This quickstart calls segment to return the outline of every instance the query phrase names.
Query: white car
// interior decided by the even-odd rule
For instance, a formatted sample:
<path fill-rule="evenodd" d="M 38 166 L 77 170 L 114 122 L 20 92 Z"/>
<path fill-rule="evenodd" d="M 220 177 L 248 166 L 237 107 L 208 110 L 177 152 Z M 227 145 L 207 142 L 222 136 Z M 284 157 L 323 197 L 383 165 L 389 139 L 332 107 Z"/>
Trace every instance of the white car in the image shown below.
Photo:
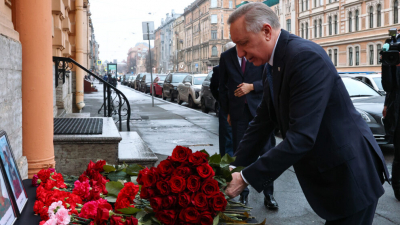
<path fill-rule="evenodd" d="M 201 104 L 201 100 L 200 96 L 201 86 L 208 74 L 189 74 L 183 79 L 182 83 L 179 84 L 177 88 L 178 92 L 178 94 L 177 98 L 178 104 L 183 104 L 181 103 L 185 102 L 189 103 L 189 107 L 191 108 L 195 108 L 195 107 L 200 105 Z"/>
<path fill-rule="evenodd" d="M 340 76 L 345 77 L 350 77 L 355 78 L 365 83 L 370 86 L 377 91 L 382 94 L 385 95 L 386 93 L 383 89 L 381 81 L 381 77 L 382 77 L 381 73 L 373 73 L 369 72 L 365 73 L 362 72 L 358 73 L 339 73 Z"/>

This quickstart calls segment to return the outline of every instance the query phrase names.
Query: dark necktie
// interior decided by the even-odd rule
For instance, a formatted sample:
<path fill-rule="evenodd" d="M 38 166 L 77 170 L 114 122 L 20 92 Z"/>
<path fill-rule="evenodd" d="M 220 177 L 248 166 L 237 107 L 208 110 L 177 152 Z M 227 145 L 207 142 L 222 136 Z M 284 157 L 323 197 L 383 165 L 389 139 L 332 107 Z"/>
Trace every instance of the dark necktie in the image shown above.
<path fill-rule="evenodd" d="M 265 71 L 267 72 L 266 76 L 269 84 L 270 90 L 271 98 L 273 102 L 274 105 L 274 98 L 273 85 L 272 68 L 270 65 L 270 64 L 267 63 L 266 66 L 266 70 L 264 70 L 265 73 Z"/>
<path fill-rule="evenodd" d="M 241 65 L 241 69 L 243 74 L 245 73 L 246 61 L 244 57 L 242 57 Z"/>

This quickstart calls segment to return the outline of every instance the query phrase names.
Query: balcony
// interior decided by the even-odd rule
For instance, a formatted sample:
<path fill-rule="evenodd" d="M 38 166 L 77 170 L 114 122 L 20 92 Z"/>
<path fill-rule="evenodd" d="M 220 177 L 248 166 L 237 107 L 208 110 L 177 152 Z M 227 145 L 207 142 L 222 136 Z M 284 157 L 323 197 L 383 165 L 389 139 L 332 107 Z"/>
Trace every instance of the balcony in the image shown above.
<path fill-rule="evenodd" d="M 60 15 L 63 18 L 65 18 L 65 6 L 62 0 L 52 0 L 52 14 Z"/>
<path fill-rule="evenodd" d="M 71 33 L 71 25 L 70 20 L 69 18 L 65 18 L 62 22 L 62 27 L 63 31 L 68 31 L 66 32 Z"/>
<path fill-rule="evenodd" d="M 71 0 L 63 0 L 64 5 L 66 10 L 69 11 L 71 10 Z"/>
<path fill-rule="evenodd" d="M 61 48 L 61 49 L 65 48 L 65 39 L 64 34 L 62 30 L 57 28 L 54 28 L 53 47 L 54 45 L 57 48 Z"/>

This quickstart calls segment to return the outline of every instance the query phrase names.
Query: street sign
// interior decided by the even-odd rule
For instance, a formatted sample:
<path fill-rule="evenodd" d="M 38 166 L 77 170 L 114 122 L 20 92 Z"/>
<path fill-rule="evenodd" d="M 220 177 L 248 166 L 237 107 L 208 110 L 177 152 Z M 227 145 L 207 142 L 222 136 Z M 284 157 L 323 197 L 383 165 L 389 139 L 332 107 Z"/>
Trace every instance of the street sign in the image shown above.
<path fill-rule="evenodd" d="M 154 33 L 152 34 L 143 34 L 143 40 L 155 40 L 155 34 Z"/>
<path fill-rule="evenodd" d="M 196 68 L 198 68 L 198 64 L 196 62 L 195 67 Z"/>
<path fill-rule="evenodd" d="M 102 63 L 102 61 L 101 60 L 97 60 L 97 65 L 101 65 Z"/>
<path fill-rule="evenodd" d="M 154 33 L 154 21 L 143 21 L 142 24 L 142 33 L 145 34 L 149 33 L 152 34 Z"/>

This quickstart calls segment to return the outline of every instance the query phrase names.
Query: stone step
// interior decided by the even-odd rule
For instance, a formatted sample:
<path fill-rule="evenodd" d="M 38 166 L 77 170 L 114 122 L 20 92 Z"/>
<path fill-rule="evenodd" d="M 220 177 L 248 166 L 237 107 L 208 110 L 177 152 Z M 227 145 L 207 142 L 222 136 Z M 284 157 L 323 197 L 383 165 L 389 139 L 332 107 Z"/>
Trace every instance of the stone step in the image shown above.
<path fill-rule="evenodd" d="M 119 144 L 118 153 L 118 163 L 135 163 L 143 166 L 152 167 L 157 162 L 158 158 L 142 139 L 137 132 L 132 131 L 128 132 L 119 132 L 122 139 Z"/>
<path fill-rule="evenodd" d="M 66 113 L 64 117 L 65 118 L 88 118 L 90 117 L 90 113 Z"/>

